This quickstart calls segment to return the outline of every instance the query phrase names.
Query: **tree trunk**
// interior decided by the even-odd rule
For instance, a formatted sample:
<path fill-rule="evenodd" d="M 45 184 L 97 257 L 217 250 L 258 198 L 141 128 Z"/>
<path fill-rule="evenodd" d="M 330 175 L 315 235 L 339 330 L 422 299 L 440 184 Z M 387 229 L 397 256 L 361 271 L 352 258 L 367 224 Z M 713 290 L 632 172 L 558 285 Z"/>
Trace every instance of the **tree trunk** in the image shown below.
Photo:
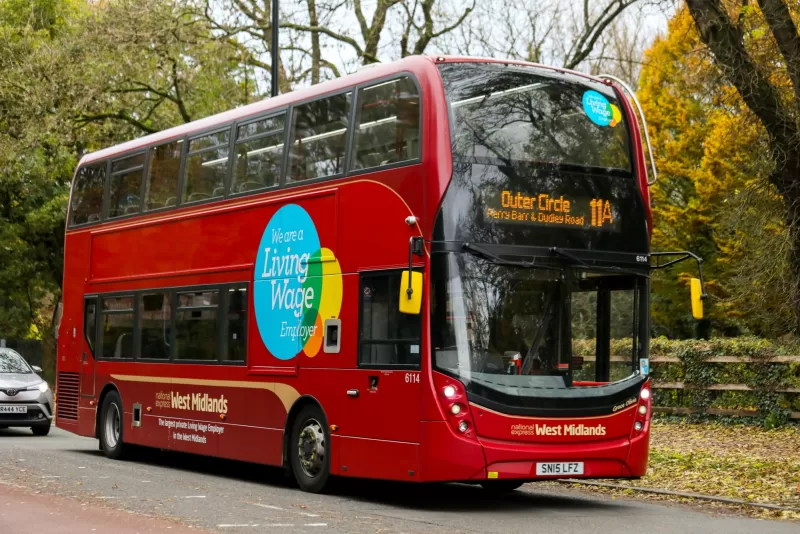
<path fill-rule="evenodd" d="M 312 65 L 311 66 L 311 84 L 314 85 L 320 83 L 321 77 L 321 59 L 320 36 L 318 32 L 313 32 L 311 36 L 312 51 L 311 56 Z M 316 4 L 315 0 L 307 0 L 310 25 L 314 27 L 319 25 Z"/>
<path fill-rule="evenodd" d="M 785 161 L 782 168 L 775 171 L 775 176 L 779 178 L 782 186 L 778 188 L 782 195 L 786 211 L 785 216 L 785 222 L 789 235 L 790 242 L 789 263 L 792 274 L 792 303 L 795 315 L 795 332 L 800 334 L 800 184 L 797 179 L 800 175 L 800 154 Z"/>

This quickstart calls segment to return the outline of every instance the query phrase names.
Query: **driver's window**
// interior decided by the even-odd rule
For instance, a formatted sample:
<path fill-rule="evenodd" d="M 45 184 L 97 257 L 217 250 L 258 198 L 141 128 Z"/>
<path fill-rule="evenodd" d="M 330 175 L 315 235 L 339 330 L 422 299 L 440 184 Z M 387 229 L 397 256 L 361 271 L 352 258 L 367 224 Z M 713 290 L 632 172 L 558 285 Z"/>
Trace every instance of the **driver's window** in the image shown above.
<path fill-rule="evenodd" d="M 421 315 L 408 315 L 399 312 L 397 302 L 400 291 L 401 271 L 362 274 L 360 288 L 361 313 L 359 351 L 359 366 L 378 368 L 420 368 Z"/>

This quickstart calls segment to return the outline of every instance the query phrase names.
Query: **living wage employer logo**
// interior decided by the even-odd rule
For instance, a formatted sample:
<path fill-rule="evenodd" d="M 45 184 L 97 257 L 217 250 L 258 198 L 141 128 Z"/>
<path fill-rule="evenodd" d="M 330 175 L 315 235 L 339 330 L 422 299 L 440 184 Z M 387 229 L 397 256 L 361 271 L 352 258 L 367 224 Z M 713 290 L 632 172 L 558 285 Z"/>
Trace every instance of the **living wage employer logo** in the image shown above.
<path fill-rule="evenodd" d="M 585 113 L 592 122 L 599 126 L 609 126 L 614 127 L 621 121 L 622 117 L 620 109 L 615 105 L 610 103 L 606 97 L 598 92 L 593 90 L 588 90 L 583 95 L 582 102 Z"/>
<path fill-rule="evenodd" d="M 264 231 L 257 256 L 254 274 L 254 303 L 257 326 L 263 342 L 271 354 L 282 360 L 292 359 L 301 352 L 312 358 L 320 351 L 323 339 L 323 323 L 325 319 L 338 318 L 342 299 L 342 279 L 340 266 L 332 251 L 321 246 L 318 233 L 312 219 L 305 209 L 295 204 L 289 204 L 279 209 L 271 218 Z"/>

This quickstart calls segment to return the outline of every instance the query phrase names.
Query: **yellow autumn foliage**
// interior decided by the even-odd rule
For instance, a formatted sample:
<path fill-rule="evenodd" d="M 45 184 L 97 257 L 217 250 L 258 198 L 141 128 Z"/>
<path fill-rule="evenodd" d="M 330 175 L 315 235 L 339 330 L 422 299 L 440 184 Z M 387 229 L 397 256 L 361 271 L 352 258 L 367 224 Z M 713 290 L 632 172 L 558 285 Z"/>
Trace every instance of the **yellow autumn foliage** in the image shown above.
<path fill-rule="evenodd" d="M 651 188 L 653 211 L 653 250 L 691 250 L 703 256 L 708 291 L 712 298 L 706 312 L 713 333 L 720 335 L 747 333 L 776 336 L 786 333 L 793 325 L 786 257 L 786 233 L 782 223 L 783 210 L 780 199 L 767 181 L 771 167 L 766 136 L 762 126 L 745 105 L 734 88 L 725 83 L 697 34 L 692 16 L 683 8 L 670 22 L 667 36 L 657 40 L 646 53 L 638 92 L 648 123 L 660 180 Z M 687 263 L 654 278 L 653 327 L 655 333 L 678 337 L 692 336 L 694 327 L 689 316 L 687 281 L 692 273 Z M 775 50 L 765 35 L 757 33 L 750 47 L 758 50 L 753 55 L 761 61 L 772 60 Z M 756 29 L 760 14 L 751 9 L 745 14 Z"/>

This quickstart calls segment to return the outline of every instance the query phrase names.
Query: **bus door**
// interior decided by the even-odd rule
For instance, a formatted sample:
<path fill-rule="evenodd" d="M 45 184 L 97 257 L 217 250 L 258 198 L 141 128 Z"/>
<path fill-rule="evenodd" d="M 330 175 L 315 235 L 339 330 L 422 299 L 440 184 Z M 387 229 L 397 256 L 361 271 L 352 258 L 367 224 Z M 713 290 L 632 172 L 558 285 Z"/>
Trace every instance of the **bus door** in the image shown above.
<path fill-rule="evenodd" d="M 347 373 L 344 385 L 348 398 L 348 436 L 342 438 L 340 452 L 340 465 L 346 467 L 340 474 L 350 476 L 365 476 L 414 481 L 420 432 L 421 380 L 421 315 L 406 315 L 399 312 L 397 303 L 400 290 L 401 270 L 360 272 L 359 291 L 360 322 L 359 327 L 358 368 Z"/>
<path fill-rule="evenodd" d="M 99 299 L 95 296 L 84 298 L 84 307 L 82 333 L 78 338 L 72 340 L 73 347 L 80 355 L 80 390 L 81 396 L 88 397 L 95 397 L 95 362 L 94 349 L 96 341 L 97 324 L 99 317 L 97 308 Z"/>

